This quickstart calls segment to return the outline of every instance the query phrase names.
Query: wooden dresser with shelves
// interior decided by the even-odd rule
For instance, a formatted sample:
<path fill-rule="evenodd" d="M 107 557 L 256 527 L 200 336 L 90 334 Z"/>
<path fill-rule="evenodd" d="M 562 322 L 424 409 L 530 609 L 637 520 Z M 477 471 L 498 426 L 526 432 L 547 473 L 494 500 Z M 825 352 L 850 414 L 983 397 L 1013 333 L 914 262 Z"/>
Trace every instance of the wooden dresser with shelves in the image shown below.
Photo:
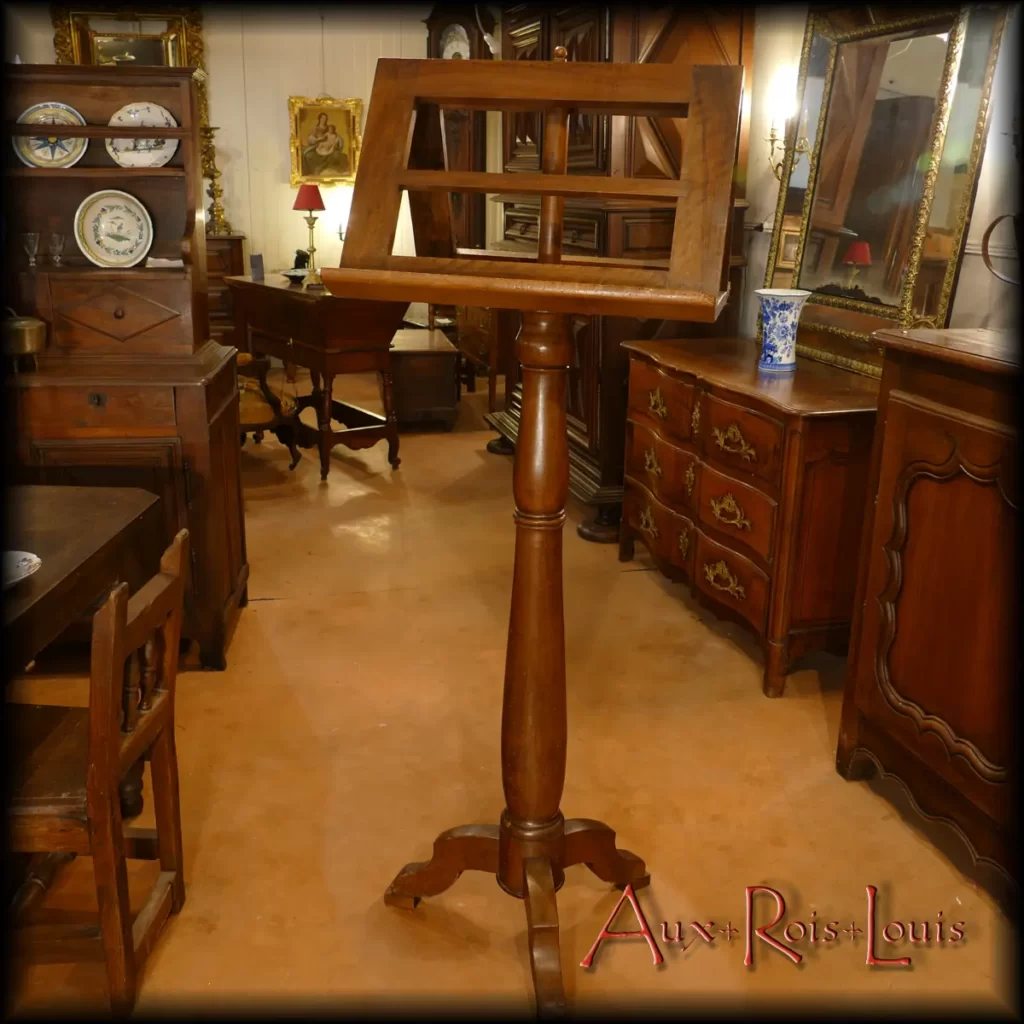
<path fill-rule="evenodd" d="M 837 753 L 837 770 L 849 780 L 880 774 L 900 781 L 920 812 L 951 829 L 966 846 L 981 881 L 1002 897 L 1019 881 L 1017 779 L 1014 723 L 1020 667 L 1019 542 L 1019 433 L 1020 341 L 1016 331 L 889 329 L 872 335 L 884 349 L 878 429 L 873 449 L 850 654 Z"/>
<path fill-rule="evenodd" d="M 790 665 L 805 651 L 824 648 L 843 652 L 848 639 L 878 388 L 878 381 L 799 357 L 795 374 L 758 374 L 756 344 L 744 339 L 706 339 L 625 343 L 630 360 L 623 519 L 620 528 L 620 559 L 632 559 L 635 539 L 642 540 L 659 568 L 672 579 L 689 582 L 696 599 L 753 630 L 765 650 L 764 693 L 780 697 Z"/>
<path fill-rule="evenodd" d="M 206 244 L 201 215 L 200 134 L 194 69 L 155 67 L 111 68 L 75 65 L 20 65 L 8 68 L 5 108 L 9 134 L 27 134 L 28 128 L 13 124 L 26 108 L 45 99 L 69 104 L 86 119 L 85 128 L 61 128 L 59 134 L 90 139 L 81 161 L 63 170 L 18 166 L 11 146 L 7 150 L 9 180 L 5 288 L 9 306 L 47 322 L 48 343 L 35 372 L 8 377 L 8 393 L 17 423 L 17 478 L 28 483 L 140 486 L 159 495 L 166 536 L 158 539 L 162 549 L 182 526 L 191 532 L 191 558 L 182 635 L 197 642 L 204 667 L 224 668 L 227 642 L 246 594 L 248 571 L 239 465 L 239 431 L 235 349 L 211 340 L 208 326 Z M 110 269 L 88 263 L 74 239 L 75 212 L 86 197 L 103 188 L 125 191 L 145 205 L 154 226 L 149 257 L 181 260 L 181 267 Z M 166 166 L 150 169 L 123 169 L 108 155 L 103 139 L 123 136 L 178 139 L 177 149 Z M 110 129 L 109 119 L 120 107 L 145 99 L 160 104 L 173 115 L 178 128 Z M 31 270 L 20 247 L 23 232 L 66 235 L 63 265 L 53 266 L 42 243 L 39 265 Z"/>
<path fill-rule="evenodd" d="M 245 274 L 244 251 L 245 235 L 238 233 L 224 235 L 206 234 L 209 333 L 211 339 L 225 345 L 235 345 L 235 314 L 231 289 L 225 284 L 224 279 L 230 276 L 241 276 Z"/>

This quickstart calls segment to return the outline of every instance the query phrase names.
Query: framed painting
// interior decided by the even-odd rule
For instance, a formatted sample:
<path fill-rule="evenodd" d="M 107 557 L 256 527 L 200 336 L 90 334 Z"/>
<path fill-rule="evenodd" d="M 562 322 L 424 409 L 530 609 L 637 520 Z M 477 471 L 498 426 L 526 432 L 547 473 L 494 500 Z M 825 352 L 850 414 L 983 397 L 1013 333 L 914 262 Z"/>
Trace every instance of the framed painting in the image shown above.
<path fill-rule="evenodd" d="M 361 144 L 362 101 L 358 98 L 341 100 L 321 95 L 315 99 L 289 96 L 291 167 L 290 185 L 294 187 L 304 183 L 323 185 L 354 183 Z"/>
<path fill-rule="evenodd" d="M 800 217 L 795 215 L 787 215 L 784 219 L 781 235 L 780 248 L 776 261 L 776 266 L 784 270 L 794 270 L 800 235 Z"/>
<path fill-rule="evenodd" d="M 89 31 L 89 38 L 91 63 L 96 65 L 131 64 L 145 65 L 182 66 L 180 41 L 177 32 L 172 30 L 161 34 L 150 35 L 133 33 L 104 33 Z"/>

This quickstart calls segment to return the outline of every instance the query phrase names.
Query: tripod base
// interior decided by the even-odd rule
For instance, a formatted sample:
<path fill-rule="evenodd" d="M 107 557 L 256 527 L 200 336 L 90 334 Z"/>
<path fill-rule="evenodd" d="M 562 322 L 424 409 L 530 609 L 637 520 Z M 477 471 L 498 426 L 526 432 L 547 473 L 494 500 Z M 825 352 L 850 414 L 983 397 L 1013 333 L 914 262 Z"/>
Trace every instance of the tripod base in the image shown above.
<path fill-rule="evenodd" d="M 532 841 L 521 839 L 504 815 L 502 826 L 464 825 L 445 831 L 436 840 L 430 861 L 409 864 L 401 870 L 384 895 L 385 904 L 414 910 L 423 897 L 437 895 L 450 887 L 465 870 L 477 870 L 495 874 L 500 886 L 509 894 L 525 899 L 530 953 L 538 1017 L 561 1016 L 565 1010 L 558 932 L 556 893 L 564 881 L 564 868 L 585 863 L 600 879 L 621 888 L 630 883 L 636 890 L 649 884 L 650 878 L 642 859 L 615 846 L 615 831 L 599 821 L 583 819 L 556 822 L 546 838 Z"/>

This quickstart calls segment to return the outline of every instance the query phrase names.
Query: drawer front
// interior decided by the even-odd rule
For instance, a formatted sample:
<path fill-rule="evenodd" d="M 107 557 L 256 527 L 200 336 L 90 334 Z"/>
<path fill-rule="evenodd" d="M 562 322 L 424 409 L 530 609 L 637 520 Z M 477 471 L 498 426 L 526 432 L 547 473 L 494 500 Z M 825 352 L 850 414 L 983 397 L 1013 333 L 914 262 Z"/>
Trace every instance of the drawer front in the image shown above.
<path fill-rule="evenodd" d="M 691 576 L 696 534 L 693 524 L 688 518 L 669 509 L 662 504 L 640 483 L 627 477 L 624 488 L 623 517 L 653 554 Z"/>
<path fill-rule="evenodd" d="M 709 394 L 700 395 L 698 419 L 703 451 L 708 458 L 730 469 L 753 475 L 773 485 L 777 485 L 780 477 L 784 435 L 784 424 L 758 413 Z"/>
<path fill-rule="evenodd" d="M 242 273 L 234 264 L 234 243 L 230 241 L 214 240 L 208 237 L 206 241 L 207 263 L 208 276 L 221 276 Z"/>
<path fill-rule="evenodd" d="M 208 313 L 211 318 L 233 318 L 233 294 L 228 286 L 219 281 L 211 280 L 208 285 Z"/>
<path fill-rule="evenodd" d="M 771 558 L 775 525 L 776 503 L 760 491 L 722 473 L 706 465 L 700 475 L 699 492 L 699 520 L 714 531 L 730 537 L 730 544 L 734 541 L 744 545 L 767 561 Z"/>
<path fill-rule="evenodd" d="M 601 218 L 594 216 L 570 214 L 563 217 L 563 251 L 588 254 L 598 254 L 602 245 Z M 504 237 L 506 241 L 537 244 L 539 240 L 539 210 L 506 207 L 504 225 Z"/>
<path fill-rule="evenodd" d="M 661 501 L 667 504 L 687 508 L 695 507 L 700 471 L 700 464 L 695 454 L 676 447 L 642 424 L 630 424 L 631 436 L 626 458 L 626 473 L 638 480 L 643 480 L 654 495 Z"/>
<path fill-rule="evenodd" d="M 72 436 L 81 430 L 94 431 L 157 428 L 173 428 L 176 422 L 173 388 L 86 385 L 70 387 L 32 387 L 23 389 L 21 396 L 23 421 L 26 435 L 38 438 Z"/>
<path fill-rule="evenodd" d="M 693 385 L 664 373 L 649 363 L 633 359 L 630 365 L 628 417 L 677 440 L 689 441 L 691 437 L 691 425 L 694 390 Z"/>
<path fill-rule="evenodd" d="M 154 352 L 158 347 L 192 345 L 191 301 L 188 278 L 182 276 L 150 281 L 132 280 L 130 287 L 109 281 L 54 277 L 50 279 L 55 347 L 75 350 L 131 352 Z"/>
<path fill-rule="evenodd" d="M 670 256 L 675 217 L 674 211 L 657 212 L 653 211 L 642 215 L 626 214 L 621 215 L 622 251 L 613 255 L 620 255 L 625 258 L 642 259 L 666 259 Z"/>
<path fill-rule="evenodd" d="M 751 623 L 758 632 L 764 634 L 770 580 L 751 561 L 709 538 L 698 530 L 693 573 L 695 584 L 701 591 L 718 602 L 732 608 Z"/>

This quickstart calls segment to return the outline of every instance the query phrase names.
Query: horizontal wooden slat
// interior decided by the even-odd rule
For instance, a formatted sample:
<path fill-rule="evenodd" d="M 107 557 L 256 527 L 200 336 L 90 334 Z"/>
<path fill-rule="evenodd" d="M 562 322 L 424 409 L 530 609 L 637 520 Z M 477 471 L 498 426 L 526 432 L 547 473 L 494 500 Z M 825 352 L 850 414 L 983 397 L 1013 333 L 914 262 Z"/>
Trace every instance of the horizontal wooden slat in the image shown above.
<path fill-rule="evenodd" d="M 450 108 L 516 111 L 540 111 L 564 106 L 585 113 L 629 114 L 659 117 L 686 117 L 691 83 L 673 65 L 542 61 L 529 62 L 449 61 L 382 58 L 377 62 L 376 79 L 391 77 L 402 91 L 413 94 L 419 103 L 435 103 Z"/>
<path fill-rule="evenodd" d="M 101 940 L 99 925 L 95 924 L 44 924 L 21 926 L 14 933 L 12 947 L 15 957 L 38 963 L 64 963 L 84 961 L 103 961 L 104 951 Z"/>
<path fill-rule="evenodd" d="M 599 315 L 635 316 L 639 306 L 648 317 L 711 323 L 718 318 L 728 298 L 728 291 L 713 295 L 684 291 L 670 291 L 659 287 L 591 282 L 578 282 L 514 276 L 506 264 L 500 276 L 475 275 L 471 273 L 424 272 L 368 269 L 322 269 L 322 281 L 334 295 L 383 301 L 485 306 L 499 308 Z M 522 265 L 515 265 L 517 276 Z M 564 270 L 582 268 L 559 267 Z"/>
<path fill-rule="evenodd" d="M 622 257 L 589 256 L 563 253 L 559 265 L 600 266 L 612 268 L 620 267 L 628 269 L 651 270 L 667 270 L 670 262 L 666 259 L 633 260 Z M 458 248 L 455 256 L 476 260 L 491 259 L 515 263 L 536 262 L 538 250 L 536 248 L 517 250 L 501 250 Z"/>
<path fill-rule="evenodd" d="M 399 174 L 397 182 L 400 187 L 412 190 L 454 192 L 498 193 L 511 190 L 524 195 L 547 195 L 574 198 L 589 198 L 616 197 L 634 199 L 673 200 L 679 197 L 682 187 L 678 180 L 649 179 L 634 179 L 617 177 L 528 173 L 451 172 L 436 170 L 406 170 Z"/>
<path fill-rule="evenodd" d="M 146 902 L 133 923 L 132 932 L 133 946 L 137 964 L 141 965 L 149 955 L 164 923 L 169 915 L 172 904 L 172 888 L 175 877 L 175 871 L 161 871 Z"/>
<path fill-rule="evenodd" d="M 21 124 L 16 123 L 7 125 L 9 134 L 19 136 L 72 138 L 76 137 L 97 138 L 154 138 L 191 139 L 193 132 L 191 128 L 186 127 L 168 128 L 152 127 L 136 128 L 90 125 L 81 126 L 72 125 Z"/>
<path fill-rule="evenodd" d="M 467 274 L 478 277 L 505 277 L 512 276 L 533 280 L 552 280 L 552 265 L 528 261 L 510 263 L 506 260 L 493 260 L 485 258 L 444 258 L 392 256 L 385 260 L 382 269 L 395 271 L 460 275 Z M 576 265 L 565 261 L 558 264 L 557 278 L 569 291 L 578 284 L 605 285 L 621 287 L 665 288 L 666 274 L 661 271 L 628 266 Z"/>

